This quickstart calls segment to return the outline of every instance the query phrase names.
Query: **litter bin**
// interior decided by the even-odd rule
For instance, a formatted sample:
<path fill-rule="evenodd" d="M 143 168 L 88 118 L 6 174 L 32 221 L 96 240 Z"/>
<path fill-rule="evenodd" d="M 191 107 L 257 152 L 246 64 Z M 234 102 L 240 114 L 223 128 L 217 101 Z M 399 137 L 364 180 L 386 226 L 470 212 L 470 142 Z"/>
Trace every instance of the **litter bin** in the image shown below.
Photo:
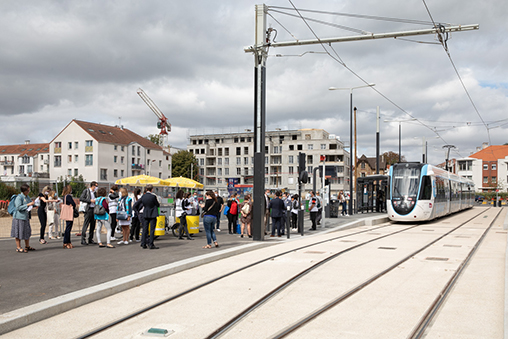
<path fill-rule="evenodd" d="M 189 234 L 194 234 L 199 233 L 199 215 L 187 215 L 186 219 L 187 223 L 187 226 Z M 177 234 L 178 229 L 179 228 L 174 226 L 179 226 L 180 222 L 180 218 L 176 217 L 175 220 L 175 224 L 173 227 L 173 233 L 175 236 L 179 236 L 179 234 Z"/>
<path fill-rule="evenodd" d="M 340 203 L 339 200 L 336 199 L 332 199 L 329 206 L 330 210 L 330 217 L 333 218 L 338 218 L 339 212 L 339 207 Z"/>

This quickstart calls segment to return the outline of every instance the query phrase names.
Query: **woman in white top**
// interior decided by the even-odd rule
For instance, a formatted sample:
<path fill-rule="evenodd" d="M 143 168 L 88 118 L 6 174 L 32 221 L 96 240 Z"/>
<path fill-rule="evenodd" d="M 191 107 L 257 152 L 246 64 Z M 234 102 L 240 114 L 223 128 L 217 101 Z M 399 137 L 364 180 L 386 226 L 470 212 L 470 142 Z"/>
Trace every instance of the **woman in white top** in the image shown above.
<path fill-rule="evenodd" d="M 179 190 L 176 195 L 175 200 L 175 217 L 180 218 L 179 233 L 179 239 L 183 240 L 183 235 L 186 234 L 188 240 L 194 240 L 190 236 L 188 232 L 187 222 L 186 217 L 189 213 L 189 204 L 192 211 L 192 205 L 188 201 L 188 200 L 184 198 L 184 194 L 183 190 Z"/>
<path fill-rule="evenodd" d="M 60 239 L 60 228 L 58 215 L 57 210 L 58 205 L 60 204 L 61 200 L 56 197 L 56 192 L 52 189 L 48 194 L 49 199 L 46 204 L 47 214 L 48 226 L 49 224 L 48 235 L 49 239 Z"/>

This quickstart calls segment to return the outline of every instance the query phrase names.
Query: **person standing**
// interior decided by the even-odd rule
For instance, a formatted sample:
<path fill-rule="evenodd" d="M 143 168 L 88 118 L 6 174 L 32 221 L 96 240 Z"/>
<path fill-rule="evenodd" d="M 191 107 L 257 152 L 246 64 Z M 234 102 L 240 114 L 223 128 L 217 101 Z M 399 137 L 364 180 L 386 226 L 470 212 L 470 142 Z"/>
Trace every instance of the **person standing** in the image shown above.
<path fill-rule="evenodd" d="M 109 209 L 108 202 L 106 197 L 107 193 L 106 188 L 102 187 L 97 190 L 97 194 L 96 205 L 104 207 L 104 213 L 100 214 L 94 213 L 94 217 L 97 223 L 96 232 L 96 236 L 99 247 L 116 248 L 111 243 L 111 226 L 109 222 Z M 106 229 L 106 235 L 107 245 L 103 245 L 101 238 L 101 232 L 103 225 Z"/>
<path fill-rule="evenodd" d="M 316 192 L 317 205 L 318 211 L 316 218 L 316 224 L 319 225 L 321 224 L 322 214 L 322 199 L 319 192 Z"/>
<path fill-rule="evenodd" d="M 122 230 L 123 240 L 118 242 L 118 244 L 122 244 L 129 245 L 129 228 L 131 224 L 131 220 L 133 215 L 132 206 L 132 199 L 128 195 L 128 191 L 124 188 L 120 188 L 121 197 L 119 201 L 118 200 L 117 211 L 115 217 Z"/>
<path fill-rule="evenodd" d="M 133 207 L 133 213 L 131 229 L 130 234 L 130 240 L 133 241 L 135 236 L 136 242 L 140 242 L 139 234 L 140 232 L 140 223 L 141 225 L 140 216 L 140 211 L 135 211 Z M 141 197 L 141 189 L 137 188 L 134 191 L 134 203 L 136 203 Z"/>
<path fill-rule="evenodd" d="M 74 247 L 71 242 L 71 232 L 73 225 L 73 215 L 71 220 L 66 220 L 66 227 L 64 232 L 63 243 L 63 248 L 66 249 L 70 249 L 74 248 Z M 76 208 L 76 204 L 71 194 L 72 192 L 72 188 L 70 185 L 66 185 L 68 186 L 65 186 L 62 193 L 63 199 L 63 204 L 72 206 L 72 209 Z"/>
<path fill-rule="evenodd" d="M 342 209 L 341 216 L 345 216 L 347 213 L 346 206 L 346 202 L 345 197 L 343 191 L 340 191 L 338 198 L 339 202 L 342 207 Z"/>
<path fill-rule="evenodd" d="M 310 217 L 312 224 L 310 231 L 312 231 L 316 230 L 316 222 L 318 211 L 318 200 L 313 190 L 310 192 L 311 196 L 309 206 Z"/>
<path fill-rule="evenodd" d="M 291 216 L 292 218 L 292 228 L 293 230 L 297 230 L 298 228 L 297 224 L 298 216 L 298 212 L 300 204 L 299 203 L 299 196 L 300 195 L 296 194 L 292 196 Z"/>
<path fill-rule="evenodd" d="M 15 209 L 13 215 L 11 231 L 11 237 L 15 238 L 16 246 L 16 252 L 20 253 L 24 253 L 35 250 L 34 248 L 29 245 L 29 240 L 31 236 L 31 228 L 28 213 L 33 208 L 34 202 L 28 196 L 30 188 L 26 183 L 20 186 L 21 193 L 16 196 L 14 202 L 14 207 Z M 21 240 L 24 240 L 25 244 L 24 250 L 21 246 Z"/>
<path fill-rule="evenodd" d="M 37 209 L 37 212 L 41 227 L 40 230 L 40 237 L 39 242 L 42 244 L 47 244 L 47 241 L 45 239 L 45 231 L 47 224 L 47 211 L 46 207 L 48 202 L 55 202 L 58 200 L 50 200 L 48 195 L 50 190 L 50 186 L 45 186 L 38 196 L 39 205 Z"/>
<path fill-rule="evenodd" d="M 251 200 L 251 196 L 248 194 L 246 195 L 245 195 L 243 204 L 240 206 L 241 220 L 240 218 L 241 224 L 241 236 L 239 237 L 243 238 L 244 236 L 244 229 L 247 228 L 247 234 L 250 239 L 252 237 L 251 233 L 252 211 L 252 207 L 253 205 Z"/>
<path fill-rule="evenodd" d="M 177 193 L 175 197 L 175 217 L 179 218 L 180 223 L 178 231 L 179 233 L 179 240 L 183 240 L 183 236 L 186 234 L 187 240 L 194 240 L 190 236 L 188 231 L 187 218 L 186 220 L 187 214 L 187 206 L 188 202 L 184 197 L 184 192 L 180 189 Z"/>
<path fill-rule="evenodd" d="M 266 235 L 268 234 L 270 230 L 269 229 L 270 209 L 269 210 L 270 196 L 269 198 L 270 190 L 268 189 L 265 190 L 264 199 L 264 224 L 265 230 L 264 234 Z"/>
<path fill-rule="evenodd" d="M 238 220 L 238 210 L 239 202 L 237 198 L 237 193 L 233 193 L 231 197 L 229 199 L 227 204 L 229 209 L 227 214 L 228 220 L 228 228 L 229 234 L 233 234 L 236 233 L 236 227 Z"/>
<path fill-rule="evenodd" d="M 276 197 L 269 202 L 268 208 L 271 209 L 272 225 L 272 231 L 270 237 L 275 237 L 275 231 L 277 231 L 277 236 L 279 237 L 281 236 L 282 220 L 284 208 L 284 202 L 281 198 L 280 200 L 281 194 L 280 190 L 276 192 Z"/>
<path fill-rule="evenodd" d="M 220 210 L 217 216 L 217 220 L 216 231 L 220 232 L 220 223 L 221 215 L 224 209 L 224 202 L 223 198 L 219 195 L 217 191 L 214 192 L 214 193 L 217 199 L 217 203 L 219 204 L 220 208 Z"/>
<path fill-rule="evenodd" d="M 60 239 L 60 234 L 59 223 L 57 220 L 57 208 L 60 201 L 56 196 L 56 192 L 54 190 L 50 190 L 48 194 L 49 199 L 46 204 L 48 225 L 48 238 L 52 240 L 55 239 Z"/>
<path fill-rule="evenodd" d="M 214 230 L 216 220 L 216 216 L 220 208 L 218 204 L 217 205 L 217 200 L 213 191 L 207 191 L 205 195 L 206 199 L 205 203 L 202 206 L 204 215 L 203 219 L 203 223 L 207 239 L 207 245 L 203 246 L 203 249 L 207 249 L 212 248 L 212 240 L 214 243 L 215 247 L 219 247 Z"/>
<path fill-rule="evenodd" d="M 156 249 L 160 248 L 154 245 L 154 236 L 158 214 L 158 209 L 160 205 L 156 195 L 152 191 L 154 186 L 150 184 L 146 186 L 146 192 L 140 199 L 141 203 L 144 207 L 144 211 L 143 213 L 145 221 L 143 225 L 143 229 L 141 243 L 142 248 Z M 150 237 L 147 245 L 148 229 L 150 226 Z"/>
<path fill-rule="evenodd" d="M 95 244 L 93 237 L 95 229 L 96 224 L 94 215 L 95 199 L 95 192 L 99 184 L 95 181 L 91 181 L 89 188 L 85 189 L 82 193 L 79 200 L 86 204 L 84 214 L 84 221 L 82 230 L 81 235 L 81 245 Z M 89 239 L 87 244 L 86 240 L 86 232 L 89 227 Z"/>
<path fill-rule="evenodd" d="M 281 236 L 285 234 L 286 226 L 288 218 L 290 218 L 290 211 L 288 211 L 288 207 L 291 207 L 291 198 L 290 198 L 288 193 L 286 192 L 285 191 L 282 195 L 282 199 L 284 203 L 284 208 L 283 212 L 282 223 L 281 228 L 282 228 L 281 232 Z"/>
<path fill-rule="evenodd" d="M 118 192 L 118 187 L 117 185 L 113 185 L 110 189 L 108 197 L 108 202 L 110 219 L 111 231 L 111 240 L 113 241 L 117 240 L 115 237 L 115 233 L 117 226 L 117 218 L 116 218 L 119 195 Z"/>

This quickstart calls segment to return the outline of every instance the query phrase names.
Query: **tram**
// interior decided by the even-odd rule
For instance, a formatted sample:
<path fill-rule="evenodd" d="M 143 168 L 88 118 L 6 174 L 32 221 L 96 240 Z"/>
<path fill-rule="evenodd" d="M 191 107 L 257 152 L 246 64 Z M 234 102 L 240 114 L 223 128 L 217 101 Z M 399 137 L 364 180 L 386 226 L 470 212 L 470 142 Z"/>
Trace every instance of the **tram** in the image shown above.
<path fill-rule="evenodd" d="M 431 165 L 411 162 L 406 163 L 397 163 L 391 166 L 389 173 L 389 191 L 387 197 L 387 209 L 388 217 L 394 221 L 421 221 L 430 220 L 473 207 L 475 190 L 474 183 L 470 180 Z"/>

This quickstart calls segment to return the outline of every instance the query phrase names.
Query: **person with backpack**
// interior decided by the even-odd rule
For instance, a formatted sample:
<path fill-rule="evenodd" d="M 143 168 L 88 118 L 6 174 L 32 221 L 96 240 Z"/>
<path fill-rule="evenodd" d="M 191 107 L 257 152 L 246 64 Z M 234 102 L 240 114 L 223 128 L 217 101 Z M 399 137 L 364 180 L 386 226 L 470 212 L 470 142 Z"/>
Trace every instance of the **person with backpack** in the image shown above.
<path fill-rule="evenodd" d="M 179 240 L 183 240 L 184 235 L 186 235 L 187 240 L 194 240 L 190 236 L 188 230 L 187 222 L 186 218 L 187 214 L 187 207 L 188 201 L 184 197 L 185 194 L 183 190 L 180 189 L 177 193 L 175 199 L 175 217 L 179 218 L 180 222 L 179 229 L 178 228 L 179 234 Z"/>
<path fill-rule="evenodd" d="M 109 208 L 106 196 L 107 194 L 106 188 L 102 187 L 97 190 L 97 197 L 95 201 L 94 214 L 94 218 L 96 222 L 97 226 L 95 230 L 96 232 L 96 236 L 99 247 L 116 248 L 111 243 L 111 227 L 108 221 L 109 219 Z M 106 235 L 107 245 L 103 245 L 101 241 L 101 232 L 103 225 L 106 229 Z"/>
<path fill-rule="evenodd" d="M 244 202 L 243 203 L 240 207 L 241 219 L 240 217 L 241 227 L 241 233 L 240 237 L 243 238 L 244 236 L 244 230 L 246 227 L 248 237 L 250 238 L 252 237 L 251 233 L 252 211 L 252 205 L 251 196 L 247 193 L 244 198 Z"/>
<path fill-rule="evenodd" d="M 298 211 L 300 206 L 299 201 L 299 196 L 300 195 L 296 194 L 292 196 L 291 201 L 292 199 L 291 208 L 291 214 L 292 228 L 293 230 L 297 230 L 298 228 L 297 223 L 298 215 Z"/>
<path fill-rule="evenodd" d="M 26 183 L 20 186 L 21 193 L 12 197 L 8 207 L 8 211 L 13 217 L 11 231 L 11 237 L 15 238 L 16 246 L 16 252 L 21 253 L 26 253 L 29 251 L 34 251 L 35 249 L 29 245 L 29 240 L 31 236 L 31 228 L 28 213 L 34 207 L 34 202 L 28 196 L 30 188 Z M 21 240 L 24 240 L 25 244 L 25 248 L 21 248 Z"/>
<path fill-rule="evenodd" d="M 316 230 L 316 223 L 318 211 L 318 200 L 316 196 L 314 191 L 311 191 L 310 194 L 311 195 L 309 203 L 310 221 L 311 219 L 312 224 L 311 228 L 308 230 L 312 231 Z"/>
<path fill-rule="evenodd" d="M 139 239 L 141 221 L 140 218 L 140 211 L 136 211 L 133 207 L 133 212 L 132 223 L 130 233 L 130 240 L 133 241 L 135 236 L 136 242 L 140 242 L 140 237 Z M 134 205 L 141 197 L 141 189 L 137 187 L 134 191 Z"/>
<path fill-rule="evenodd" d="M 123 236 L 123 241 L 118 240 L 118 244 L 122 244 L 129 245 L 129 228 L 131 224 L 131 220 L 133 215 L 132 210 L 132 199 L 128 195 L 127 189 L 121 188 L 120 190 L 121 196 L 117 206 L 117 212 L 115 216 L 116 221 L 117 221 L 121 228 Z"/>
<path fill-rule="evenodd" d="M 228 220 L 228 226 L 229 234 L 233 234 L 236 233 L 236 227 L 238 219 L 238 210 L 239 202 L 237 198 L 237 193 L 233 193 L 228 200 L 227 206 L 229 207 L 227 216 Z"/>
<path fill-rule="evenodd" d="M 37 208 L 37 212 L 41 227 L 40 230 L 40 238 L 39 240 L 40 244 L 47 244 L 47 241 L 45 239 L 45 231 L 47 224 L 47 211 L 46 207 L 48 202 L 56 202 L 59 200 L 50 200 L 48 195 L 50 190 L 50 186 L 45 186 L 39 194 L 37 198 L 38 204 L 34 204 L 39 207 Z"/>

